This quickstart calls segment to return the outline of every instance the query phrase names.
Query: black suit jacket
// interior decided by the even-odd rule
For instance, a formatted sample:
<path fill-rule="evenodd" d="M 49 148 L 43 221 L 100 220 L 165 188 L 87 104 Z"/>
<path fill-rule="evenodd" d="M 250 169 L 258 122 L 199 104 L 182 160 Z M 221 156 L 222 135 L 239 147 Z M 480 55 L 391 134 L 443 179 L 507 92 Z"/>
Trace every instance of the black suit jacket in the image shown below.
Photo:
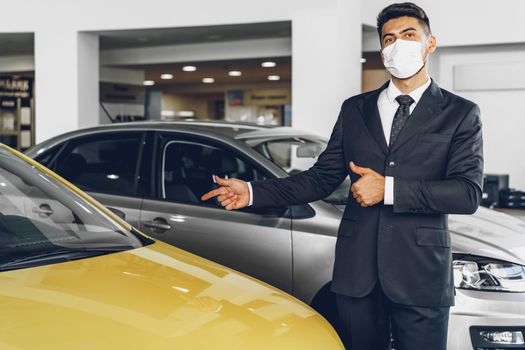
<path fill-rule="evenodd" d="M 354 297 L 366 296 L 379 280 L 386 295 L 394 302 L 402 304 L 433 307 L 454 305 L 454 290 L 451 253 L 447 214 L 470 214 L 476 211 L 481 199 L 483 162 L 481 125 L 478 105 L 440 88 L 433 81 L 423 95 L 394 144 L 389 148 L 386 143 L 377 105 L 378 96 L 388 83 L 377 90 L 352 97 L 345 101 L 326 149 L 319 157 L 314 166 L 308 170 L 287 178 L 252 182 L 254 207 L 277 206 L 304 203 L 322 199 L 331 194 L 348 175 L 354 183 L 360 177 L 349 170 L 348 163 L 353 160 L 357 165 L 371 168 L 382 175 L 394 177 L 394 205 L 377 204 L 363 209 L 350 194 L 338 232 L 332 286 L 333 292 Z"/>

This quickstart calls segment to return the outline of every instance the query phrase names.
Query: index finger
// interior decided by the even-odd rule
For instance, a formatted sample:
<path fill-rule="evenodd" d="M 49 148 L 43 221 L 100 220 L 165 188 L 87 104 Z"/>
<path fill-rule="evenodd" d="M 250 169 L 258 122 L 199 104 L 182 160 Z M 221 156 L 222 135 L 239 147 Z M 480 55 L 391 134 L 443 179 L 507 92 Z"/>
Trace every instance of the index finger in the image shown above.
<path fill-rule="evenodd" d="M 226 188 L 222 187 L 215 189 L 201 196 L 201 200 L 205 201 L 209 199 L 220 195 L 224 195 L 228 193 L 228 191 Z"/>

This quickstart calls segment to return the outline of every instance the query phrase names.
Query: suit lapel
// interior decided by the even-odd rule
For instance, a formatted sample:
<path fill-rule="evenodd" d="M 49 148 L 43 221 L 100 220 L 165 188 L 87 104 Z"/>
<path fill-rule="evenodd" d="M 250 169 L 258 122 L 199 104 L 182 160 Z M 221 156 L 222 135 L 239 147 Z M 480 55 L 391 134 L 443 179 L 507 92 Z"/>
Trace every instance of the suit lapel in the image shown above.
<path fill-rule="evenodd" d="M 385 155 L 388 153 L 388 146 L 384 134 L 377 104 L 380 93 L 387 87 L 389 82 L 388 82 L 380 88 L 376 90 L 365 96 L 363 105 L 361 110 L 361 114 L 364 121 L 370 133 L 381 150 Z"/>
<path fill-rule="evenodd" d="M 444 100 L 440 89 L 436 83 L 432 81 L 428 89 L 423 94 L 420 100 L 401 131 L 395 143 L 391 147 L 390 152 L 393 152 L 417 133 L 419 129 L 429 124 L 434 117 L 441 112 L 442 108 L 441 102 Z"/>

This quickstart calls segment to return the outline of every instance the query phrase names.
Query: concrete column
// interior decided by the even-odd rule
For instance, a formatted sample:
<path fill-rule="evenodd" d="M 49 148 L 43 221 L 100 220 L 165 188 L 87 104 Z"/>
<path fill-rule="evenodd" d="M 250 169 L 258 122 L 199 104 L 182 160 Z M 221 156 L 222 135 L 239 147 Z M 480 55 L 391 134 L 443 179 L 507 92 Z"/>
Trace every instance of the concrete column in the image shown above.
<path fill-rule="evenodd" d="M 292 19 L 292 126 L 324 136 L 329 136 L 338 115 L 342 102 L 348 97 L 360 93 L 361 87 L 361 65 L 360 60 L 362 53 L 361 1 L 337 0 L 334 5 L 324 9 L 314 9 L 297 12 Z"/>
<path fill-rule="evenodd" d="M 90 33 L 79 32 L 77 37 L 78 57 L 78 65 L 77 69 L 78 75 L 78 120 L 80 128 L 95 126 L 99 124 L 99 84 L 100 78 L 99 67 L 99 35 Z"/>
<path fill-rule="evenodd" d="M 80 33 L 62 28 L 52 28 L 35 31 L 35 115 L 36 123 L 35 130 L 37 143 L 62 133 L 89 126 L 97 125 L 99 116 L 98 106 L 99 102 L 99 63 L 98 36 L 86 33 Z"/>

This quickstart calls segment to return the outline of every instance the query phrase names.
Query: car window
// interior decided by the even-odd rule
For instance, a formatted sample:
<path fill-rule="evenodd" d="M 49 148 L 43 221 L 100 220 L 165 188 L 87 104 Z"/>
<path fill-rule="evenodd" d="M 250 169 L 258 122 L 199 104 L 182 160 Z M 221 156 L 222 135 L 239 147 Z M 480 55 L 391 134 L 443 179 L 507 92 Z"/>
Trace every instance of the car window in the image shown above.
<path fill-rule="evenodd" d="M 92 192 L 131 196 L 136 195 L 138 166 L 140 149 L 143 133 L 109 133 L 100 135 L 84 137 L 71 141 L 67 148 L 61 154 L 57 161 L 55 171 L 62 176 L 83 190 Z"/>
<path fill-rule="evenodd" d="M 121 227 L 97 208 L 88 203 L 81 197 L 68 189 L 48 174 L 29 165 L 0 147 L 0 271 L 10 269 L 42 265 L 47 263 L 64 261 L 134 248 L 142 246 L 141 240 Z"/>
<path fill-rule="evenodd" d="M 203 203 L 200 198 L 203 194 L 214 188 L 213 175 L 232 178 L 234 177 L 246 181 L 252 181 L 264 178 L 261 173 L 247 162 L 239 157 L 231 150 L 200 142 L 184 141 L 170 141 L 164 145 L 162 164 L 162 194 L 164 199 L 171 201 L 190 204 L 213 206 L 218 204 L 212 200 Z"/>
<path fill-rule="evenodd" d="M 319 155 L 323 152 L 326 147 L 326 141 L 319 139 L 300 137 L 294 137 L 290 138 L 285 138 L 265 139 L 261 140 L 255 139 L 248 139 L 244 142 L 269 159 L 288 173 L 288 174 L 293 175 L 309 169 L 316 162 Z M 340 205 L 346 204 L 350 189 L 351 183 L 349 178 L 346 178 L 334 192 L 324 199 L 324 201 L 331 204 Z"/>
<path fill-rule="evenodd" d="M 305 138 L 291 138 L 289 139 L 272 140 L 259 144 L 256 148 L 259 152 L 264 154 L 280 167 L 290 174 L 300 172 L 312 166 L 315 162 L 318 156 L 324 149 L 326 145 L 322 141 L 303 139 Z"/>
<path fill-rule="evenodd" d="M 35 160 L 42 164 L 43 165 L 51 169 L 53 164 L 52 164 L 54 159 L 62 145 L 58 145 L 60 146 L 51 147 L 53 148 L 46 150 L 35 157 Z"/>

